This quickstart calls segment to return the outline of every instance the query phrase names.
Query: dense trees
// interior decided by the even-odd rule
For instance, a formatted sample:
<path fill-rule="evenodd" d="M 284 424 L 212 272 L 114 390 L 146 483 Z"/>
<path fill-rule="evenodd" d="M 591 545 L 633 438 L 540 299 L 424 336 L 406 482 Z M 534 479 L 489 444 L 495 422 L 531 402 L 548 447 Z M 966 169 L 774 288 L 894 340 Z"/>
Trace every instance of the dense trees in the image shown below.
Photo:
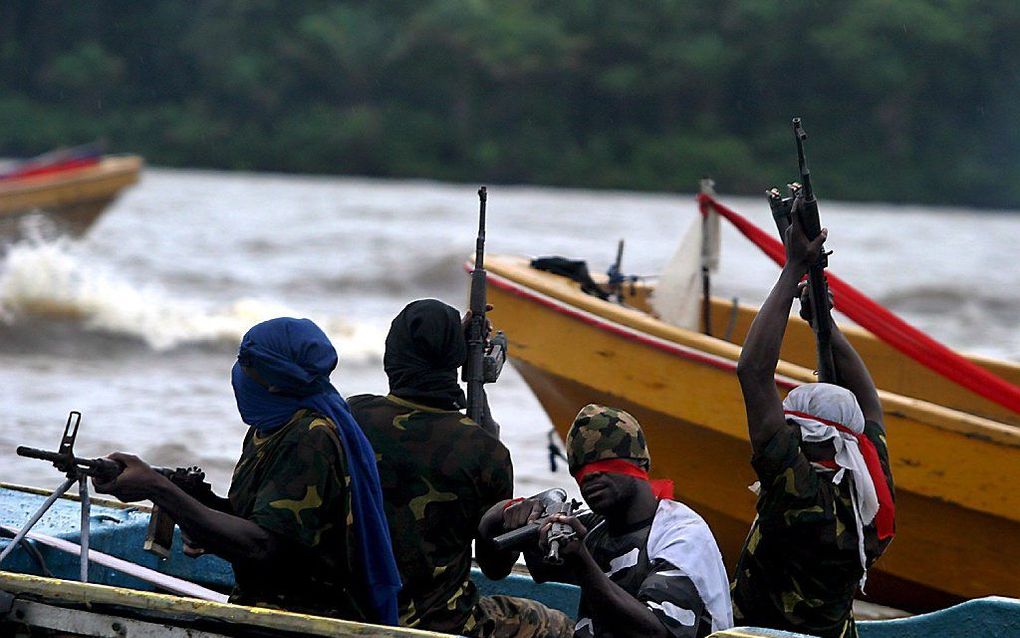
<path fill-rule="evenodd" d="M 107 1 L 6 0 L 0 7 L 0 155 L 24 155 L 103 137 L 112 149 L 138 151 L 155 164 L 689 191 L 706 172 L 727 192 L 759 192 L 767 184 L 792 179 L 795 167 L 789 118 L 801 114 L 808 130 L 817 191 L 827 197 L 1020 207 L 1020 38 L 1020 4 L 1010 1 L 921 0 L 777 3 L 758 0 L 558 0 L 387 0 Z"/>

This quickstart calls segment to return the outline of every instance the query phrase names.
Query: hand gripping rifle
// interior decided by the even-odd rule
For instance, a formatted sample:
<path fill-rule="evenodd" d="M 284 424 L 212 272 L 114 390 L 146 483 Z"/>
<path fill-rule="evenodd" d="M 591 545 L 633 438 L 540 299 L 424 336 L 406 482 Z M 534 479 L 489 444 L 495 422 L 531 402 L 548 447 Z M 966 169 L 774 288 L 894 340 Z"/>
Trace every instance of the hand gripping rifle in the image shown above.
<path fill-rule="evenodd" d="M 22 531 L 26 534 L 45 512 L 74 482 L 78 482 L 82 508 L 82 556 L 87 558 L 89 541 L 88 524 L 90 505 L 87 478 L 92 476 L 102 482 L 107 482 L 116 478 L 125 469 L 117 462 L 107 458 L 83 458 L 75 456 L 73 448 L 81 421 L 81 413 L 73 410 L 69 415 L 58 451 L 54 452 L 19 445 L 16 451 L 19 456 L 50 462 L 68 478 L 63 485 L 58 487 Z M 207 506 L 213 507 L 214 496 L 202 470 L 195 466 L 187 468 L 176 468 L 152 467 L 153 470 L 165 476 L 186 492 Z M 150 517 L 144 548 L 164 558 L 169 556 L 175 522 L 154 504 Z M 82 571 L 82 581 L 87 577 L 84 565 Z M 12 541 L 10 548 L 18 543 Z"/>
<path fill-rule="evenodd" d="M 152 468 L 166 477 L 185 492 L 204 505 L 213 509 L 220 509 L 216 504 L 217 497 L 213 494 L 211 486 L 205 479 L 205 473 L 197 466 L 186 467 L 179 467 L 174 469 L 157 467 Z M 153 504 L 143 548 L 148 551 L 162 558 L 169 558 L 172 546 L 174 530 L 176 523 L 169 514 Z"/>
<path fill-rule="evenodd" d="M 793 118 L 792 123 L 797 149 L 801 182 L 789 184 L 790 196 L 784 198 L 776 187 L 767 191 L 768 200 L 781 237 L 785 240 L 785 234 L 794 210 L 798 211 L 800 224 L 809 240 L 813 240 L 820 234 L 821 229 L 817 202 L 812 189 L 809 170 L 806 164 L 803 143 L 807 136 L 802 127 L 800 118 Z M 817 261 L 808 268 L 808 296 L 812 314 L 816 339 L 818 381 L 829 383 L 837 383 L 838 378 L 832 352 L 831 337 L 831 327 L 832 323 L 827 282 L 824 271 L 828 264 L 827 255 L 823 249 Z"/>
<path fill-rule="evenodd" d="M 549 517 L 558 514 L 573 516 L 580 505 L 577 501 L 571 500 L 563 488 L 551 488 L 530 498 L 539 500 L 543 507 L 543 512 L 539 519 L 522 527 L 494 537 L 491 542 L 500 551 L 514 549 L 519 550 L 536 545 L 541 528 Z M 546 562 L 557 565 L 563 562 L 559 552 L 561 547 L 576 537 L 574 528 L 564 523 L 557 522 L 552 525 L 548 535 L 549 550 L 545 558 Z"/>
<path fill-rule="evenodd" d="M 476 254 L 471 276 L 471 283 L 469 303 L 470 317 L 465 331 L 468 351 L 467 358 L 463 367 L 462 376 L 467 385 L 467 416 L 480 425 L 486 428 L 484 384 L 496 381 L 506 360 L 507 340 L 505 334 L 500 331 L 488 339 L 486 284 L 487 275 L 484 266 L 485 220 L 487 197 L 487 190 L 483 185 L 478 192 L 480 204 L 479 217 L 479 227 L 476 243 Z"/>

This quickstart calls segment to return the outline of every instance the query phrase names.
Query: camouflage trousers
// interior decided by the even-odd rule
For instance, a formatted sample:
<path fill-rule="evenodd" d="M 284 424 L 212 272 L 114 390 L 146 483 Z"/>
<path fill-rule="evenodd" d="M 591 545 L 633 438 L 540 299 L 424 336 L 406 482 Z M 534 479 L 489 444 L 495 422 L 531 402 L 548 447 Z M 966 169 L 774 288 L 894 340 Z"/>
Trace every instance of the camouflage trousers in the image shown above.
<path fill-rule="evenodd" d="M 574 632 L 574 623 L 566 614 L 529 599 L 497 595 L 481 597 L 463 631 L 464 635 L 473 638 L 571 638 Z"/>

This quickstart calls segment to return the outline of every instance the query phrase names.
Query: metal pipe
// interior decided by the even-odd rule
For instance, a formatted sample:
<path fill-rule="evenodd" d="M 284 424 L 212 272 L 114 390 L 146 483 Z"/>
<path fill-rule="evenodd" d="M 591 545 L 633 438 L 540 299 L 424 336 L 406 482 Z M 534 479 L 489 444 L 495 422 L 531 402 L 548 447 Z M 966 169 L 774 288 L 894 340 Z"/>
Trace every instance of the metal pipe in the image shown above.
<path fill-rule="evenodd" d="M 18 532 L 7 547 L 0 554 L 0 564 L 7 557 L 28 533 L 31 529 L 42 517 L 55 501 L 63 495 L 75 482 L 77 478 L 67 478 L 62 485 L 55 490 L 22 528 Z"/>

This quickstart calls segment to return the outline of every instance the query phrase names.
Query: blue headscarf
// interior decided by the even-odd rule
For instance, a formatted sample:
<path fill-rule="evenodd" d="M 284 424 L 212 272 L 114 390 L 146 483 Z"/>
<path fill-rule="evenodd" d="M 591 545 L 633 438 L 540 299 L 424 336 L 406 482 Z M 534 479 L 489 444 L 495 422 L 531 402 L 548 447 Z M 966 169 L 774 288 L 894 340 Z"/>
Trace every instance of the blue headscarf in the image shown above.
<path fill-rule="evenodd" d="M 250 329 L 242 339 L 237 360 L 232 369 L 232 382 L 239 412 L 244 422 L 254 427 L 262 434 L 271 432 L 288 423 L 296 411 L 305 407 L 327 417 L 335 423 L 347 460 L 354 520 L 368 595 L 376 613 L 375 621 L 385 624 L 398 625 L 397 596 L 401 583 L 392 549 L 374 451 L 351 413 L 348 405 L 329 381 L 329 375 L 338 363 L 337 353 L 327 336 L 311 320 L 282 317 L 263 322 Z"/>

